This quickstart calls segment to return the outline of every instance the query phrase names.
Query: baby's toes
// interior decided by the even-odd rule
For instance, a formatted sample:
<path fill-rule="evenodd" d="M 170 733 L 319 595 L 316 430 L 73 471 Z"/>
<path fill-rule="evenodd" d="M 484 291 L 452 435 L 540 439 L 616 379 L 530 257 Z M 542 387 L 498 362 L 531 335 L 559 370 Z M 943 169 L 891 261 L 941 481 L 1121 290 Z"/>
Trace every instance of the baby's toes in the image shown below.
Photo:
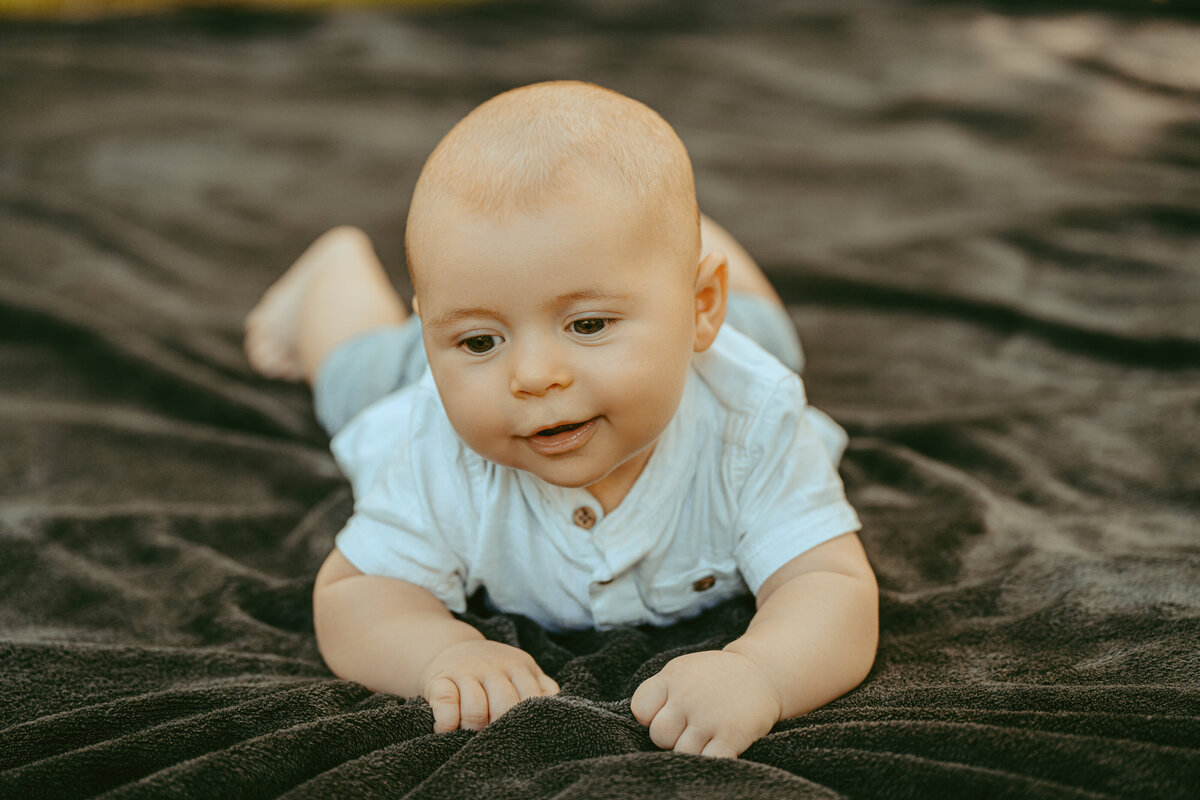
<path fill-rule="evenodd" d="M 291 352 L 269 337 L 256 332 L 246 338 L 245 349 L 248 361 L 255 370 L 266 377 L 275 379 L 296 380 L 301 377 L 299 366 Z"/>
<path fill-rule="evenodd" d="M 283 356 L 278 347 L 269 339 L 255 333 L 248 336 L 245 343 L 245 352 L 252 367 L 269 377 L 275 377 L 275 373 L 282 362 Z"/>

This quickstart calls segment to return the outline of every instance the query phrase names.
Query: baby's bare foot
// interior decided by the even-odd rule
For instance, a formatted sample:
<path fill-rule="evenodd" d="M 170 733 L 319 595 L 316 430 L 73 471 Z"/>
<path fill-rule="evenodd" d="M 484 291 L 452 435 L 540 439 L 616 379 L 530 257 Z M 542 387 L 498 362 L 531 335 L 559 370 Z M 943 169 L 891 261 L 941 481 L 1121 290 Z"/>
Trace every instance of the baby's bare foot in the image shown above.
<path fill-rule="evenodd" d="M 332 262 L 331 253 L 350 239 L 363 234 L 352 228 L 337 228 L 318 238 L 263 295 L 244 321 L 244 350 L 253 369 L 269 378 L 297 381 L 303 379 L 304 374 L 297 350 L 297 331 L 301 307 L 306 291 L 316 274 Z"/>

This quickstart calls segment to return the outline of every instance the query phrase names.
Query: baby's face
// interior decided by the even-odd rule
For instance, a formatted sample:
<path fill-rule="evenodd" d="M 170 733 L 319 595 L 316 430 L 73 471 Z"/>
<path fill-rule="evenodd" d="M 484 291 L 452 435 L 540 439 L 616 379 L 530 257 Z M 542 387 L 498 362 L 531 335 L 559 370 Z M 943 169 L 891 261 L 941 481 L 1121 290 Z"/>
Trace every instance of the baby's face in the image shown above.
<path fill-rule="evenodd" d="M 422 241 L 417 296 L 431 370 L 452 426 L 468 446 L 490 461 L 531 472 L 554 485 L 589 488 L 598 498 L 615 492 L 618 500 L 637 477 L 681 400 L 695 341 L 695 253 L 670 252 L 647 214 L 623 201 L 617 188 L 594 181 L 568 199 L 552 202 L 536 213 L 510 215 L 502 219 L 457 208 L 439 209 Z"/>

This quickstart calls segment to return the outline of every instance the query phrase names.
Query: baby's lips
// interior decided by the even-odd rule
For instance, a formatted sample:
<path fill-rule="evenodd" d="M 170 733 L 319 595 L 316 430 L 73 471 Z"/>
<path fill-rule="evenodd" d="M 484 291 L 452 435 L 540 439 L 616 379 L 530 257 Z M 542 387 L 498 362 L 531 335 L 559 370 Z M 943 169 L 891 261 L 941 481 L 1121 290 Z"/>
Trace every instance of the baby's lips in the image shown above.
<path fill-rule="evenodd" d="M 557 432 L 548 435 L 540 432 L 526 438 L 533 450 L 537 453 L 544 455 L 556 455 L 573 451 L 585 446 L 595 432 L 598 418 L 592 418 L 582 423 L 572 424 Z M 545 428 L 541 431 L 551 431 L 565 426 L 559 425 L 552 428 Z"/>
<path fill-rule="evenodd" d="M 543 436 L 550 436 L 576 429 L 584 424 L 583 421 L 578 423 L 561 423 L 538 430 L 534 435 Z"/>
<path fill-rule="evenodd" d="M 528 434 L 522 434 L 523 438 L 528 438 L 541 435 L 542 436 L 560 433 L 559 429 L 578 428 L 599 417 L 597 417 L 580 420 L 558 420 L 548 424 L 539 427 Z"/>

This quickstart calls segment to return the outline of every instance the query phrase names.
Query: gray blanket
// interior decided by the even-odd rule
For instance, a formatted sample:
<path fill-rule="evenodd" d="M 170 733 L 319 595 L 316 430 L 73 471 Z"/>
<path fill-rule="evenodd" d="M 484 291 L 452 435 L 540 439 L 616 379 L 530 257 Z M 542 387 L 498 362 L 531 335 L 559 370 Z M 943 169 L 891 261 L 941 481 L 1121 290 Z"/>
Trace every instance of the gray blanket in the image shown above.
<path fill-rule="evenodd" d="M 71 24 L 0 24 L 0 797 L 824 797 L 1192 797 L 1200 778 L 1200 28 L 1178 2 L 1039 5 L 893 2 L 596 3 L 488 4 L 475 9 L 272 15 L 201 13 Z M 469 108 L 504 88 L 557 76 L 594 80 L 649 102 L 676 126 L 694 157 L 701 203 L 757 256 L 788 301 L 806 346 L 808 394 L 852 434 L 842 472 L 881 585 L 882 636 L 876 666 L 862 687 L 821 710 L 781 724 L 734 762 L 658 752 L 628 710 L 632 689 L 677 654 L 723 644 L 745 629 L 753 604 L 735 601 L 674 627 L 551 635 L 526 620 L 473 608 L 467 617 L 490 637 L 526 647 L 563 687 L 561 696 L 526 702 L 483 732 L 434 735 L 428 705 L 334 679 L 315 651 L 309 598 L 315 572 L 352 505 L 301 387 L 256 378 L 240 353 L 240 321 L 264 288 L 319 232 L 342 222 L 365 227 L 403 287 L 403 221 L 415 174 L 434 143 Z"/>

